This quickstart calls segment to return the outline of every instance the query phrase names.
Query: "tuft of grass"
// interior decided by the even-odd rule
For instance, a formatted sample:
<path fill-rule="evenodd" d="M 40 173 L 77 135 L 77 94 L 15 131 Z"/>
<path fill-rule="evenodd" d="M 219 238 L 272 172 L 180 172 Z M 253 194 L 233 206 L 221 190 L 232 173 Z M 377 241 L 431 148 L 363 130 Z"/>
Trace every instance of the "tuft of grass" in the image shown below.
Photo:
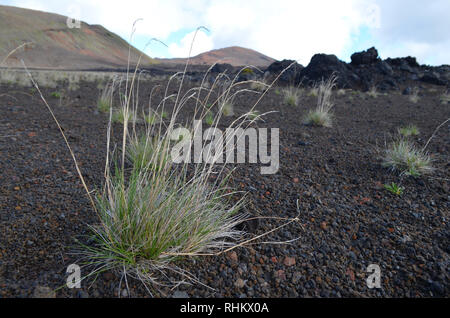
<path fill-rule="evenodd" d="M 57 98 L 61 98 L 61 94 L 58 92 L 52 92 L 51 95 L 52 97 Z"/>
<path fill-rule="evenodd" d="M 252 121 L 256 120 L 261 116 L 260 112 L 256 110 L 253 110 L 251 111 L 247 114 L 248 118 L 252 120 Z"/>
<path fill-rule="evenodd" d="M 291 86 L 284 89 L 283 90 L 284 97 L 284 101 L 287 105 L 292 106 L 297 106 L 301 95 L 301 92 L 297 87 Z"/>
<path fill-rule="evenodd" d="M 310 88 L 308 95 L 309 96 L 317 97 L 319 92 L 319 85 L 320 84 L 316 83 Z"/>
<path fill-rule="evenodd" d="M 231 101 L 227 101 L 221 105 L 221 111 L 224 117 L 229 117 L 234 115 L 234 106 L 232 102 Z"/>
<path fill-rule="evenodd" d="M 235 205 L 230 208 L 225 202 L 221 191 L 214 191 L 202 177 L 187 180 L 183 175 L 168 173 L 165 165 L 158 170 L 147 171 L 134 169 L 126 180 L 122 171 L 117 169 L 114 176 L 110 177 L 106 185 L 109 191 L 98 197 L 98 207 L 101 223 L 97 226 L 92 227 L 94 234 L 94 246 L 85 246 L 85 254 L 93 263 L 102 264 L 102 271 L 117 269 L 123 270 L 125 274 L 133 276 L 146 283 L 158 284 L 157 277 L 158 273 L 169 268 L 173 262 L 183 256 L 195 255 L 231 245 L 223 240 L 227 237 L 234 238 L 240 234 L 234 227 L 241 220 L 236 214 L 240 206 Z M 173 269 L 179 273 L 179 269 Z"/>
<path fill-rule="evenodd" d="M 136 123 L 138 118 L 136 111 L 123 107 L 116 109 L 112 114 L 112 119 L 111 119 L 113 123 L 119 123 L 123 124 L 125 123 L 125 119 L 127 119 L 127 122 Z"/>
<path fill-rule="evenodd" d="M 242 69 L 241 73 L 245 75 L 246 74 L 250 75 L 254 74 L 253 68 L 252 70 L 250 67 L 244 67 L 246 68 Z"/>
<path fill-rule="evenodd" d="M 178 94 L 169 122 L 156 128 L 152 125 L 145 125 L 145 134 L 137 133 L 135 125 L 130 125 L 134 120 L 138 106 L 138 91 L 139 81 L 135 79 L 138 69 L 137 65 L 134 75 L 129 79 L 127 74 L 125 93 L 120 95 L 121 108 L 117 109 L 112 117 L 119 118 L 118 122 L 123 122 L 123 132 L 120 152 L 121 160 L 115 155 L 110 122 L 107 133 L 107 148 L 104 174 L 105 180 L 103 189 L 98 192 L 95 202 L 79 168 L 77 161 L 63 130 L 47 102 L 42 98 L 46 106 L 52 115 L 62 135 L 71 154 L 84 188 L 98 217 L 98 223 L 91 226 L 92 238 L 86 246 L 82 244 L 79 253 L 83 258 L 83 265 L 95 268 L 83 278 L 94 276 L 106 271 L 119 271 L 128 289 L 127 277 L 131 276 L 141 281 L 151 294 L 150 288 L 157 287 L 160 278 L 165 279 L 163 286 L 177 286 L 185 280 L 196 281 L 195 277 L 176 266 L 175 261 L 191 256 L 218 255 L 239 246 L 243 246 L 288 224 L 299 221 L 295 218 L 279 227 L 244 242 L 234 243 L 245 234 L 234 227 L 246 218 L 241 211 L 246 200 L 235 198 L 236 193 L 226 186 L 227 177 L 223 164 L 215 165 L 205 158 L 206 163 L 192 165 L 188 162 L 178 162 L 175 168 L 171 144 L 172 141 L 185 142 L 185 136 L 192 136 L 197 129 L 195 121 L 180 134 L 177 115 L 190 99 L 190 92 L 197 92 L 194 114 L 199 114 L 198 104 L 207 105 L 210 93 L 204 102 L 200 102 L 200 90 L 190 90 L 186 98 L 181 97 L 183 79 L 181 80 Z M 181 281 L 173 282 L 166 272 L 171 270 L 177 277 L 181 277 Z M 232 84 L 227 89 L 226 96 L 236 87 Z M 165 97 L 156 109 L 164 109 Z M 31 74 L 27 71 L 33 83 L 41 94 Z M 168 79 L 167 89 L 171 81 L 177 74 Z M 220 118 L 221 112 L 217 113 L 217 122 Z M 240 123 L 232 128 L 238 128 L 244 123 Z M 125 166 L 127 159 L 131 166 Z M 205 149 L 206 141 L 201 148 Z"/>
<path fill-rule="evenodd" d="M 221 89 L 220 89 L 218 98 L 217 99 L 213 104 L 217 104 L 217 105 L 219 109 L 219 113 L 226 117 L 234 116 L 234 100 L 237 93 L 232 94 L 230 89 L 232 86 L 232 82 L 228 81 L 225 81 L 222 85 Z"/>
<path fill-rule="evenodd" d="M 405 187 L 402 187 L 393 182 L 390 184 L 384 184 L 384 188 L 393 194 L 397 195 L 399 196 L 403 194 L 404 188 Z"/>
<path fill-rule="evenodd" d="M 328 127 L 328 128 L 332 127 L 332 121 L 331 114 L 327 112 L 322 111 L 315 109 L 316 110 L 312 110 L 305 116 L 304 121 L 305 124 L 315 126 L 319 126 Z"/>
<path fill-rule="evenodd" d="M 113 80 L 113 82 L 103 87 L 101 93 L 97 102 L 97 108 L 100 112 L 107 113 L 109 112 L 112 106 L 112 101 L 114 90 L 114 86 L 115 82 Z"/>
<path fill-rule="evenodd" d="M 83 247 L 81 253 L 88 259 L 87 264 L 96 267 L 90 275 L 109 270 L 118 270 L 125 276 L 132 276 L 142 281 L 146 286 L 157 287 L 160 279 L 164 279 L 164 284 L 176 284 L 181 282 L 172 282 L 166 272 L 173 271 L 184 280 L 195 280 L 190 274 L 177 267 L 175 261 L 187 256 L 215 255 L 236 246 L 236 241 L 242 238 L 243 233 L 234 227 L 245 219 L 245 213 L 239 213 L 245 203 L 244 199 L 235 200 L 235 192 L 226 186 L 227 176 L 223 176 L 224 172 L 222 166 L 211 164 L 209 156 L 204 163 L 192 165 L 188 162 L 178 162 L 174 159 L 172 143 L 185 142 L 185 136 L 193 136 L 197 128 L 194 122 L 183 129 L 190 132 L 180 133 L 177 115 L 190 99 L 181 97 L 175 99 L 174 109 L 164 126 L 146 125 L 144 134 L 136 132 L 135 127 L 124 121 L 123 129 L 122 160 L 115 163 L 115 171 L 107 160 L 105 167 L 105 184 L 97 199 L 97 208 L 101 223 L 92 226 L 93 236 L 92 244 Z M 126 94 L 121 98 L 122 108 L 113 114 L 120 118 L 133 115 L 138 103 L 137 96 L 132 89 L 127 87 Z M 228 95 L 234 87 L 230 85 L 222 95 L 212 104 L 219 105 L 219 110 L 211 125 L 227 112 L 227 102 L 231 102 L 234 95 Z M 192 113 L 202 115 L 206 108 L 202 106 L 210 103 L 208 95 L 203 102 L 198 99 Z M 164 109 L 165 97 L 155 110 Z M 168 117 L 163 111 L 160 117 Z M 125 169 L 124 161 L 130 164 Z M 108 146 L 110 143 L 110 134 L 108 134 Z M 190 146 L 191 139 L 186 139 Z"/>
<path fill-rule="evenodd" d="M 97 108 L 100 112 L 107 113 L 108 113 L 111 107 L 110 101 L 109 100 L 100 98 L 97 103 Z"/>
<path fill-rule="evenodd" d="M 369 96 L 373 98 L 377 98 L 379 94 L 377 90 L 376 86 L 372 85 L 374 86 L 371 86 L 369 90 L 365 93 Z"/>
<path fill-rule="evenodd" d="M 155 113 L 151 113 L 149 114 L 145 114 L 144 113 L 143 118 L 145 122 L 146 123 L 151 126 L 157 124 L 159 121 L 159 116 Z"/>
<path fill-rule="evenodd" d="M 405 137 L 415 136 L 419 135 L 419 129 L 414 125 L 407 125 L 409 126 L 399 128 L 398 130 L 399 134 L 400 134 Z"/>
<path fill-rule="evenodd" d="M 414 87 L 412 91 L 411 95 L 409 95 L 409 101 L 413 103 L 417 103 L 419 100 L 420 99 L 419 94 L 419 89 L 418 87 Z"/>
<path fill-rule="evenodd" d="M 342 96 L 346 95 L 346 90 L 344 89 L 338 89 L 337 92 L 337 96 Z"/>
<path fill-rule="evenodd" d="M 269 86 L 265 81 L 252 81 L 250 84 L 250 88 L 254 90 L 262 92 L 266 90 Z"/>
<path fill-rule="evenodd" d="M 450 92 L 448 91 L 447 91 L 441 95 L 440 100 L 441 104 L 446 104 L 450 103 Z"/>
<path fill-rule="evenodd" d="M 170 160 L 170 155 L 164 148 L 166 142 L 158 139 L 158 137 L 147 136 L 145 133 L 140 136 L 136 135 L 129 139 L 129 143 L 127 149 L 127 157 L 131 164 L 134 170 L 140 171 L 149 169 L 152 170 L 159 169 L 163 167 L 167 168 L 171 166 L 166 162 Z"/>
<path fill-rule="evenodd" d="M 304 124 L 316 126 L 332 127 L 332 117 L 331 110 L 334 105 L 331 99 L 332 95 L 332 89 L 334 88 L 337 78 L 334 74 L 327 81 L 322 80 L 318 87 L 318 98 L 317 105 L 315 109 L 309 111 L 303 120 Z"/>
<path fill-rule="evenodd" d="M 214 122 L 214 114 L 213 116 L 212 112 L 208 112 L 205 116 L 204 121 L 208 126 L 213 126 Z"/>
<path fill-rule="evenodd" d="M 383 166 L 399 172 L 403 175 L 418 176 L 424 174 L 431 173 L 433 169 L 429 155 L 422 150 L 417 149 L 413 143 L 409 139 L 401 138 L 392 143 L 385 151 L 385 153 L 382 164 Z"/>

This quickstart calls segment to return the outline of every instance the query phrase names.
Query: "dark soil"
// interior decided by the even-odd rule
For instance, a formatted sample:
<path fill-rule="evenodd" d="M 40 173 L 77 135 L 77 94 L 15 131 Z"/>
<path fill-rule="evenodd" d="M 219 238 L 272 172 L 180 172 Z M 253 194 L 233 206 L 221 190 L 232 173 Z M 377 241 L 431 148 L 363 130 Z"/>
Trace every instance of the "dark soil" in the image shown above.
<path fill-rule="evenodd" d="M 416 124 L 421 133 L 415 140 L 418 145 L 424 145 L 437 126 L 450 116 L 450 105 L 439 103 L 443 88 L 423 84 L 420 99 L 416 104 L 396 91 L 374 98 L 351 90 L 342 96 L 335 95 L 334 128 L 309 127 L 301 124 L 302 115 L 315 105 L 315 97 L 303 96 L 298 107 L 287 106 L 275 86 L 256 108 L 259 112 L 278 111 L 266 116 L 258 126 L 280 128 L 280 169 L 276 175 L 260 175 L 260 165 L 239 165 L 231 181 L 236 188 L 248 192 L 250 214 L 260 216 L 293 218 L 299 216 L 300 224 L 292 224 L 267 237 L 263 241 L 285 241 L 299 238 L 290 244 L 259 244 L 237 249 L 227 255 L 190 259 L 179 264 L 211 289 L 198 284 L 180 287 L 175 291 L 164 288 L 154 296 L 225 297 L 429 297 L 450 295 L 449 265 L 450 149 L 449 125 L 442 126 L 427 148 L 434 158 L 435 173 L 420 178 L 402 177 L 382 167 L 380 158 L 386 142 L 390 142 L 400 126 Z M 85 241 L 89 225 L 98 221 L 79 179 L 71 157 L 54 121 L 37 94 L 26 88 L 2 86 L 0 93 L 0 297 L 32 297 L 45 286 L 57 291 L 56 297 L 85 297 L 150 296 L 138 280 L 129 280 L 129 293 L 117 273 L 102 273 L 95 282 L 83 280 L 81 289 L 69 289 L 64 286 L 67 276 L 66 267 L 78 260 L 72 253 L 78 239 Z M 97 111 L 96 104 L 99 93 L 95 84 L 84 83 L 78 91 L 65 94 L 63 100 L 50 96 L 54 90 L 43 90 L 69 140 L 90 189 L 101 189 L 103 180 L 108 116 Z M 378 264 L 381 269 L 381 289 L 368 289 L 366 282 L 368 264 Z M 263 218 L 258 223 L 247 226 L 254 236 L 284 223 Z M 259 98 L 253 94 L 242 94 L 236 100 L 235 114 L 241 114 Z M 398 182 L 405 188 L 403 196 L 395 196 L 383 188 L 384 183 Z M 152 87 L 148 85 L 141 87 L 144 101 Z M 120 137 L 120 127 L 116 124 L 114 128 L 115 137 Z M 162 98 L 163 90 L 153 98 Z"/>

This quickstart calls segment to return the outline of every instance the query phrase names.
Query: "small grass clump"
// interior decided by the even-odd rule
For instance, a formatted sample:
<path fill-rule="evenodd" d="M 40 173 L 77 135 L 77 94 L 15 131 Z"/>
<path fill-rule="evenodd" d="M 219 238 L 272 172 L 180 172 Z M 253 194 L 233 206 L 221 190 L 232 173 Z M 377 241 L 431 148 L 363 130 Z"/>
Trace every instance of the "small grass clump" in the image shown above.
<path fill-rule="evenodd" d="M 433 170 L 431 163 L 431 159 L 428 154 L 423 151 L 416 148 L 412 142 L 404 138 L 400 138 L 392 143 L 385 151 L 382 165 L 396 171 L 400 172 L 401 174 L 413 176 L 418 176 L 432 172 Z"/>
<path fill-rule="evenodd" d="M 242 69 L 241 73 L 245 75 L 253 75 L 254 73 L 253 69 L 252 69 L 249 67 L 244 67 L 246 68 Z"/>
<path fill-rule="evenodd" d="M 368 90 L 366 94 L 371 97 L 373 98 L 377 98 L 379 94 L 377 90 L 376 86 L 371 86 L 369 90 Z"/>
<path fill-rule="evenodd" d="M 221 105 L 221 111 L 224 117 L 229 117 L 234 115 L 234 106 L 232 102 L 230 101 L 228 101 Z"/>
<path fill-rule="evenodd" d="M 330 114 L 326 112 L 315 110 L 311 110 L 306 116 L 304 120 L 304 124 L 315 126 L 332 127 L 332 120 Z"/>
<path fill-rule="evenodd" d="M 114 82 L 111 82 L 113 83 L 107 85 L 102 89 L 101 93 L 97 102 L 97 108 L 100 112 L 107 113 L 109 112 L 112 106 L 112 100 L 114 89 Z"/>
<path fill-rule="evenodd" d="M 311 88 L 309 91 L 308 96 L 310 96 L 317 97 L 319 92 L 319 86 L 316 82 Z"/>
<path fill-rule="evenodd" d="M 440 100 L 441 104 L 446 104 L 450 103 L 450 92 L 448 91 L 447 91 L 441 95 Z"/>
<path fill-rule="evenodd" d="M 232 82 L 229 81 L 225 81 L 222 85 L 222 86 L 219 91 L 219 95 L 217 99 L 213 104 L 217 104 L 218 110 L 219 108 L 219 113 L 226 117 L 234 116 L 234 100 L 237 93 L 232 94 L 230 90 L 230 87 L 232 87 Z"/>
<path fill-rule="evenodd" d="M 261 117 L 261 116 L 260 112 L 256 110 L 251 110 L 253 111 L 250 111 L 247 115 L 250 120 L 254 121 Z"/>
<path fill-rule="evenodd" d="M 146 123 L 151 126 L 157 124 L 159 121 L 159 117 L 158 115 L 154 113 L 149 113 L 151 114 L 145 114 L 144 113 L 143 118 L 145 122 Z"/>
<path fill-rule="evenodd" d="M 110 100 L 105 99 L 101 98 L 100 97 L 97 103 L 97 108 L 100 112 L 107 113 L 108 113 L 111 107 L 111 105 Z"/>
<path fill-rule="evenodd" d="M 262 92 L 266 90 L 269 86 L 268 84 L 263 81 L 252 81 L 250 84 L 250 88 L 254 90 Z"/>
<path fill-rule="evenodd" d="M 402 187 L 393 182 L 390 184 L 384 184 L 384 188 L 388 191 L 398 196 L 402 195 L 404 190 L 404 187 Z"/>
<path fill-rule="evenodd" d="M 412 92 L 409 96 L 409 101 L 413 103 L 417 103 L 418 102 L 420 98 L 419 97 L 419 91 L 418 87 L 414 87 L 412 90 Z"/>
<path fill-rule="evenodd" d="M 303 121 L 304 124 L 316 126 L 328 127 L 332 127 L 332 117 L 331 110 L 334 105 L 331 100 L 332 94 L 332 90 L 336 83 L 337 77 L 333 75 L 327 80 L 321 82 L 318 86 L 318 99 L 316 108 L 308 112 Z"/>
<path fill-rule="evenodd" d="M 61 98 L 61 93 L 57 92 L 52 92 L 51 95 L 52 97 L 57 98 Z"/>
<path fill-rule="evenodd" d="M 284 101 L 287 105 L 292 106 L 297 106 L 301 95 L 301 94 L 300 90 L 297 87 L 291 86 L 284 89 L 283 90 L 284 97 Z"/>
<path fill-rule="evenodd" d="M 399 134 L 405 137 L 416 136 L 420 135 L 419 134 L 419 129 L 414 125 L 407 125 L 409 126 L 399 128 L 398 130 Z"/>
<path fill-rule="evenodd" d="M 208 112 L 205 116 L 204 121 L 208 126 L 213 126 L 214 122 L 214 114 L 213 116 L 212 112 Z"/>
<path fill-rule="evenodd" d="M 112 119 L 111 119 L 113 123 L 119 123 L 123 124 L 125 123 L 125 119 L 127 118 L 127 122 L 136 123 L 137 121 L 137 113 L 134 111 L 130 109 L 124 108 L 126 107 L 122 107 L 120 108 L 115 110 L 112 114 Z"/>
<path fill-rule="evenodd" d="M 337 91 L 337 96 L 342 96 L 346 95 L 346 90 L 344 89 L 340 89 L 338 90 Z"/>

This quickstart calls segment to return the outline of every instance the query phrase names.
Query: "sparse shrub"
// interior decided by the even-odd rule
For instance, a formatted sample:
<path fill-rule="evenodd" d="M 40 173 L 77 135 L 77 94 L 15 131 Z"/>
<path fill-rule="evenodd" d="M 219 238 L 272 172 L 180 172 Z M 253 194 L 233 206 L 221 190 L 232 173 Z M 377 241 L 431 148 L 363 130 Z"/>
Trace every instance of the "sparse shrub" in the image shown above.
<path fill-rule="evenodd" d="M 297 87 L 291 86 L 284 89 L 283 90 L 284 97 L 284 101 L 287 105 L 292 106 L 297 106 L 301 95 L 301 92 Z"/>
<path fill-rule="evenodd" d="M 337 78 L 333 74 L 329 79 L 320 83 L 318 87 L 318 99 L 316 108 L 308 112 L 303 121 L 305 124 L 310 125 L 328 127 L 332 127 L 332 117 L 331 110 L 334 105 L 331 100 L 332 94 L 332 89 L 334 88 Z"/>
<path fill-rule="evenodd" d="M 385 151 L 382 165 L 405 175 L 418 176 L 422 174 L 426 174 L 432 172 L 433 169 L 429 155 L 422 150 L 417 149 L 412 142 L 404 138 L 400 138 L 392 143 Z"/>
<path fill-rule="evenodd" d="M 397 195 L 399 196 L 403 194 L 404 188 L 405 187 L 402 187 L 393 182 L 390 184 L 384 184 L 384 188 L 393 194 Z"/>
<path fill-rule="evenodd" d="M 399 128 L 398 130 L 399 134 L 403 135 L 405 137 L 415 136 L 419 135 L 419 129 L 414 125 L 407 125 L 409 126 Z"/>

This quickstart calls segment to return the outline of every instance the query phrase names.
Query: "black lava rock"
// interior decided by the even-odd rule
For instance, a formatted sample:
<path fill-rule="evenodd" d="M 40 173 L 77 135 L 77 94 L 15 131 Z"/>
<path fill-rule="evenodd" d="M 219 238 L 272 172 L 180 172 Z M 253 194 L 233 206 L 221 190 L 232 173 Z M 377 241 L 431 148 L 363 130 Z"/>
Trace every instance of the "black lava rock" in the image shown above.
<path fill-rule="evenodd" d="M 353 87 L 355 83 L 359 78 L 350 69 L 345 62 L 341 61 L 335 55 L 319 54 L 315 54 L 312 58 L 308 66 L 301 71 L 301 77 L 308 83 L 316 82 L 328 78 L 334 74 L 338 77 L 337 82 L 337 87 Z"/>
<path fill-rule="evenodd" d="M 373 47 L 365 51 L 355 53 L 351 55 L 351 63 L 352 65 L 356 65 L 371 64 L 377 62 L 378 58 L 378 51 Z"/>
<path fill-rule="evenodd" d="M 300 71 L 305 68 L 293 60 L 283 60 L 281 61 L 277 61 L 271 64 L 265 71 L 266 75 L 271 75 L 275 77 L 285 70 L 283 74 L 280 77 L 278 81 L 283 84 L 297 85 L 300 81 Z"/>

